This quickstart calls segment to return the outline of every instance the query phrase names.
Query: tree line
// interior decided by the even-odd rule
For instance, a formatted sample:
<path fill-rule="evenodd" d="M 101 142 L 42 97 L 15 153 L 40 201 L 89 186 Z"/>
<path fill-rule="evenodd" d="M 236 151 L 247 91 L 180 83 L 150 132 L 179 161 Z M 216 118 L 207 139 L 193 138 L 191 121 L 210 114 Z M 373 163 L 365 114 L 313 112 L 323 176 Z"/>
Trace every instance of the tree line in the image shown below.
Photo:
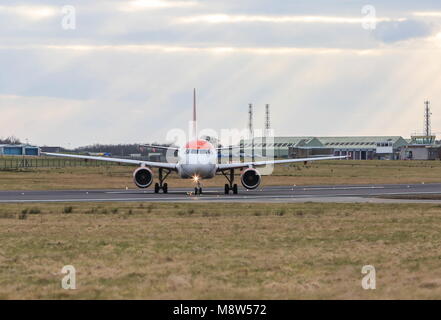
<path fill-rule="evenodd" d="M 0 136 L 0 144 L 4 144 L 17 145 L 22 144 L 22 143 L 19 138 L 18 138 L 14 136 L 8 136 L 10 137 L 2 138 Z"/>
<path fill-rule="evenodd" d="M 92 145 L 79 147 L 71 151 L 79 153 L 91 152 L 94 153 L 109 153 L 113 156 L 128 156 L 132 154 L 141 154 L 141 156 L 146 156 L 152 152 L 163 153 L 166 151 L 162 149 L 156 149 L 152 147 L 145 147 L 144 144 L 116 144 L 118 145 L 110 144 L 96 144 Z M 158 144 L 154 143 L 151 145 L 162 146 L 170 146 L 165 144 Z"/>

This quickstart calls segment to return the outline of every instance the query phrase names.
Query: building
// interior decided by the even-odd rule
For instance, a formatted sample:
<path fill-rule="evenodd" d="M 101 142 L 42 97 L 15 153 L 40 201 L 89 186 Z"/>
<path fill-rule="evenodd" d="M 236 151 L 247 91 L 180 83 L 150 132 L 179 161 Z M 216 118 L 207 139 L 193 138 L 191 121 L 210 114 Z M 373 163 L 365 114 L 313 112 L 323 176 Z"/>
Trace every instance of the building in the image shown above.
<path fill-rule="evenodd" d="M 319 141 L 323 143 L 324 146 L 334 149 L 334 155 L 339 156 L 349 156 L 349 159 L 360 160 L 371 160 L 375 159 L 382 160 L 395 160 L 400 159 L 400 150 L 409 143 L 406 140 L 400 136 L 348 136 L 344 137 L 318 137 Z"/>
<path fill-rule="evenodd" d="M 338 156 L 347 156 L 351 159 L 358 160 L 387 159 L 395 160 L 400 158 L 400 150 L 409 143 L 400 136 L 346 136 L 342 137 L 266 137 L 268 138 L 257 137 L 253 140 L 255 149 L 269 148 L 273 148 L 275 158 L 298 158 L 330 155 L 331 154 Z M 244 148 L 249 150 L 253 144 L 252 140 L 242 140 L 241 144 Z"/>
<path fill-rule="evenodd" d="M 290 154 L 290 148 L 292 150 L 297 149 L 295 150 L 318 149 L 323 148 L 323 144 L 315 137 L 257 137 L 252 140 L 250 139 L 240 141 L 240 144 L 249 154 L 249 150 L 252 149 L 253 144 L 257 154 L 264 153 L 265 149 L 272 148 L 271 152 L 274 152 L 274 157 L 279 158 L 288 158 Z"/>
<path fill-rule="evenodd" d="M 59 153 L 63 151 L 62 147 L 56 146 L 41 146 L 40 148 L 40 152 L 57 153 Z"/>
<path fill-rule="evenodd" d="M 32 146 L 26 145 L 0 145 L 0 155 L 21 156 L 38 156 L 40 155 L 40 151 L 39 147 Z"/>
<path fill-rule="evenodd" d="M 400 155 L 400 159 L 405 160 L 441 160 L 441 145 L 436 143 L 436 136 L 412 136 L 410 142 L 406 146 L 401 149 Z"/>

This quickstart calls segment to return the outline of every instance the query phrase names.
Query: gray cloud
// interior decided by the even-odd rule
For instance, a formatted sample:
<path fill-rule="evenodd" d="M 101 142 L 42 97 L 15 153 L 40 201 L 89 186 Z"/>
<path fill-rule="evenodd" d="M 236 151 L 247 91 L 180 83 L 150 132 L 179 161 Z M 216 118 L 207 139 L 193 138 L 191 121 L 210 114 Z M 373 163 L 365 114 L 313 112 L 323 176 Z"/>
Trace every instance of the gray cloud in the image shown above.
<path fill-rule="evenodd" d="M 124 1 L 102 1 L 79 0 L 70 2 L 78 8 L 77 30 L 71 32 L 61 30 L 59 15 L 40 20 L 27 20 L 25 16 L 17 17 L 3 13 L 0 22 L 0 136 L 16 135 L 35 143 L 84 145 L 96 142 L 106 143 L 164 141 L 168 129 L 176 127 L 186 129 L 191 113 L 192 87 L 198 88 L 200 127 L 225 128 L 245 128 L 248 102 L 256 104 L 256 127 L 263 125 L 263 106 L 269 102 L 272 107 L 272 123 L 278 134 L 316 135 L 357 134 L 407 134 L 418 127 L 419 106 L 426 97 L 441 102 L 439 75 L 441 71 L 440 48 L 435 42 L 422 47 L 418 38 L 430 36 L 432 29 L 418 20 L 400 24 L 380 23 L 373 37 L 358 24 L 306 23 L 265 23 L 247 22 L 234 24 L 180 24 L 172 22 L 177 17 L 225 13 L 233 14 L 301 15 L 361 17 L 362 1 L 341 2 L 327 1 L 246 0 L 242 1 L 228 0 L 204 1 L 197 7 L 149 11 L 123 12 L 115 8 Z M 394 1 L 372 1 L 380 17 L 412 17 L 410 10 L 429 11 L 436 7 L 436 2 Z M 197 47 L 220 46 L 251 49 L 220 52 L 197 49 Z M 264 54 L 255 49 L 275 49 L 280 48 L 294 49 L 283 53 L 269 50 Z M 143 45 L 157 45 L 161 50 L 142 50 Z M 396 42 L 412 38 L 403 50 Z M 85 46 L 84 50 L 70 50 L 66 45 Z M 433 114 L 433 124 L 441 123 L 441 115 Z M 131 50 L 121 50 L 120 46 L 140 46 Z M 166 50 L 172 47 L 183 47 L 191 50 Z M 39 1 L 52 6 L 54 1 Z M 295 49 L 307 49 L 299 54 Z M 19 4 L 32 3 L 20 0 Z M 55 44 L 60 48 L 48 48 Z"/>
<path fill-rule="evenodd" d="M 419 38 L 423 38 L 431 35 L 434 31 L 433 27 L 425 22 L 421 21 L 413 20 L 404 20 L 406 21 L 383 22 L 378 23 L 377 27 L 373 33 L 375 38 L 383 42 L 388 43 L 392 43 L 410 39 Z"/>

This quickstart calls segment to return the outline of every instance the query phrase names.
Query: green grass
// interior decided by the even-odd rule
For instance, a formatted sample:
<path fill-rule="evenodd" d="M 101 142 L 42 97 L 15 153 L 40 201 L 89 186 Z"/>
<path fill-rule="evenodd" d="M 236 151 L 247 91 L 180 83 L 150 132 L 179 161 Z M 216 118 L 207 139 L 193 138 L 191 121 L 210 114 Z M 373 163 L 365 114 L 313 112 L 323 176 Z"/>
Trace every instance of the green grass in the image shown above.
<path fill-rule="evenodd" d="M 121 298 L 148 299 L 265 299 L 295 299 L 299 298 L 326 299 L 441 298 L 441 206 L 432 204 L 344 204 L 322 203 L 268 204 L 215 204 L 115 203 L 73 204 L 9 204 L 0 206 L 0 299 L 65 299 L 117 299 Z M 361 267 L 368 264 L 374 265 L 377 272 L 377 290 L 366 291 L 361 288 Z M 67 291 L 61 288 L 61 268 L 69 263 L 77 269 L 77 290 Z"/>
<path fill-rule="evenodd" d="M 273 174 L 263 176 L 262 185 L 291 185 L 344 184 L 403 183 L 426 183 L 441 182 L 441 161 L 368 161 L 346 160 L 344 161 L 319 161 L 309 163 L 305 166 L 301 164 L 281 165 L 275 166 Z M 90 167 L 42 168 L 32 168 L 9 171 L 0 171 L 0 190 L 36 190 L 59 189 L 94 189 L 115 188 L 119 189 L 136 188 L 133 182 L 133 172 L 136 167 L 112 165 L 114 166 Z M 175 187 L 193 187 L 192 181 L 181 179 L 173 172 L 166 181 L 171 189 Z M 222 175 L 218 175 L 214 179 L 202 181 L 204 186 L 223 186 L 226 181 Z M 237 179 L 241 172 L 237 171 Z M 158 175 L 154 169 L 156 179 Z"/>

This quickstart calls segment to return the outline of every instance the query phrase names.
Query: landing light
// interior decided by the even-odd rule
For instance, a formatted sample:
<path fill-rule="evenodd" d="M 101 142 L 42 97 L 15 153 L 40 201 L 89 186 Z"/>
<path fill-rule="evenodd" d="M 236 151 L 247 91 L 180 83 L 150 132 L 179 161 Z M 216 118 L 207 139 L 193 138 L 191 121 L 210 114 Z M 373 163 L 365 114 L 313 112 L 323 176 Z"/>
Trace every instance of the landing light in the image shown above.
<path fill-rule="evenodd" d="M 196 183 L 199 179 L 199 177 L 197 176 L 193 176 L 193 179 Z"/>

